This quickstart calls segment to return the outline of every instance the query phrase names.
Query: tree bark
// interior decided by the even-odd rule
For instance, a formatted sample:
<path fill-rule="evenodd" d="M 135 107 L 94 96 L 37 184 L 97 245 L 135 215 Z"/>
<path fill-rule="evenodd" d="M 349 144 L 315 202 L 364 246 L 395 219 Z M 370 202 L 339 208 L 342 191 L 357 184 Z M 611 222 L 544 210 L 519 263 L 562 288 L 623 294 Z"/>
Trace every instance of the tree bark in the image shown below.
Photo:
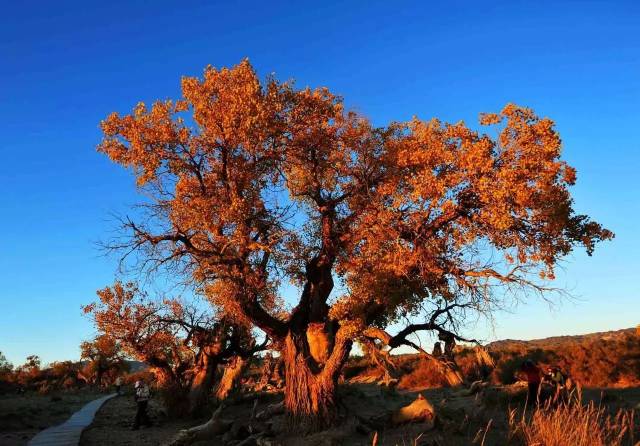
<path fill-rule="evenodd" d="M 199 359 L 191 384 L 188 397 L 189 403 L 189 413 L 191 417 L 197 417 L 203 414 L 208 405 L 208 398 L 213 386 L 217 366 L 217 362 L 207 354 L 203 353 Z"/>
<path fill-rule="evenodd" d="M 292 426 L 297 425 L 302 431 L 311 431 L 318 430 L 333 423 L 336 418 L 336 382 L 317 370 L 312 370 L 312 366 L 308 360 L 308 356 L 295 344 L 291 335 L 286 338 L 283 355 L 285 366 L 285 408 L 289 415 Z"/>
<path fill-rule="evenodd" d="M 96 372 L 95 385 L 96 387 L 100 388 L 102 384 L 103 372 L 102 368 L 98 365 Z"/>
<path fill-rule="evenodd" d="M 236 386 L 245 369 L 248 364 L 248 360 L 238 355 L 231 359 L 225 368 L 215 393 L 215 397 L 219 401 L 225 400 Z"/>
<path fill-rule="evenodd" d="M 338 420 L 337 404 L 338 400 L 336 391 L 339 374 L 349 353 L 352 343 L 350 338 L 338 335 L 334 337 L 326 331 L 319 331 L 317 327 L 310 327 L 303 333 L 295 333 L 291 331 L 285 339 L 282 354 L 284 362 L 285 382 L 285 392 L 284 405 L 292 428 L 299 431 L 311 432 L 323 429 L 330 426 Z M 315 345 L 312 350 L 308 344 Z M 327 342 L 327 338 L 331 338 L 331 342 Z M 317 361 L 322 358 L 322 362 Z"/>

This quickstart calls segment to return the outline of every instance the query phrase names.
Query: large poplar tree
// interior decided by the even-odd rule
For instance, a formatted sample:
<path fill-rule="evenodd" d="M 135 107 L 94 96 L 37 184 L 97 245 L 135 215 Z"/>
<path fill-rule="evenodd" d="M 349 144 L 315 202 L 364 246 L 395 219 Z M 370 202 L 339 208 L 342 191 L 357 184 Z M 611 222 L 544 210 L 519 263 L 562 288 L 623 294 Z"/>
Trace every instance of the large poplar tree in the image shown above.
<path fill-rule="evenodd" d="M 135 173 L 138 185 L 150 200 L 144 220 L 125 222 L 130 235 L 128 248 L 138 249 L 148 267 L 173 264 L 205 290 L 213 303 L 228 315 L 261 328 L 279 347 L 285 363 L 285 406 L 293 418 L 315 428 L 332 422 L 336 414 L 336 382 L 355 338 L 374 328 L 383 328 L 403 314 L 417 312 L 427 302 L 446 312 L 451 303 L 499 300 L 500 288 L 545 290 L 540 281 L 552 279 L 556 262 L 580 244 L 591 254 L 596 243 L 613 235 L 585 216 L 575 214 L 568 188 L 575 180 L 575 170 L 560 159 L 561 142 L 551 120 L 538 118 L 531 110 L 510 104 L 497 114 L 482 114 L 481 123 L 491 128 L 483 134 L 460 123 L 413 120 L 376 127 L 363 116 L 345 109 L 342 99 L 325 88 L 300 90 L 269 77 L 262 83 L 247 60 L 230 69 L 206 68 L 203 78 L 183 77 L 181 100 L 137 105 L 131 115 L 112 114 L 102 124 L 104 139 L 97 149 Z M 288 307 L 281 294 L 282 282 L 294 282 L 300 291 L 296 302 Z"/>

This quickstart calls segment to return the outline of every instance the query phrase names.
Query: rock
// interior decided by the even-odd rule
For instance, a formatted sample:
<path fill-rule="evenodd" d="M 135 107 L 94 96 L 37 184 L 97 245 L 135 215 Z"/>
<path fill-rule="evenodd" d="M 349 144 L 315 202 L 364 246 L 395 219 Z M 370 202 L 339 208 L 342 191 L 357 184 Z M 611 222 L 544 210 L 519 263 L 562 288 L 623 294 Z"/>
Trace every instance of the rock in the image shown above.
<path fill-rule="evenodd" d="M 436 413 L 433 406 L 422 394 L 418 394 L 418 397 L 410 404 L 401 408 L 393 413 L 391 417 L 391 423 L 393 426 L 397 426 L 408 423 L 416 423 L 421 422 L 430 423 L 432 428 L 435 422 Z"/>

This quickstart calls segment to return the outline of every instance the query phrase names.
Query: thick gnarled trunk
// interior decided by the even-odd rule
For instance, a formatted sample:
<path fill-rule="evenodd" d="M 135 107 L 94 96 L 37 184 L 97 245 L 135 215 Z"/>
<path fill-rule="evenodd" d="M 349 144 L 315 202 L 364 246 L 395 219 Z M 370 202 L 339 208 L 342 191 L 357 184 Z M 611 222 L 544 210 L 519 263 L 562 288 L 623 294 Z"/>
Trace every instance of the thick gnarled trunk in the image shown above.
<path fill-rule="evenodd" d="M 336 382 L 321 371 L 312 370 L 305 354 L 297 347 L 289 336 L 285 342 L 285 348 L 283 353 L 285 368 L 285 394 L 284 405 L 291 419 L 292 426 L 296 425 L 305 431 L 317 430 L 333 423 L 337 418 L 336 403 Z"/>
<path fill-rule="evenodd" d="M 95 384 L 94 382 L 95 386 L 99 388 L 102 387 L 103 376 L 104 374 L 103 370 L 99 365 L 96 371 Z"/>
<path fill-rule="evenodd" d="M 285 409 L 289 416 L 291 427 L 306 432 L 316 431 L 327 427 L 335 423 L 338 418 L 338 406 L 337 385 L 338 377 L 351 348 L 351 340 L 343 336 L 333 336 L 329 330 L 321 330 L 318 326 L 310 326 L 302 333 L 289 333 L 284 342 L 282 354 L 284 362 L 285 376 L 285 396 L 284 403 Z"/>
<path fill-rule="evenodd" d="M 189 412 L 190 416 L 195 417 L 201 416 L 207 408 L 209 396 L 213 388 L 216 370 L 219 362 L 218 355 L 219 348 L 214 347 L 204 349 L 198 357 L 190 387 L 188 398 L 189 402 Z"/>

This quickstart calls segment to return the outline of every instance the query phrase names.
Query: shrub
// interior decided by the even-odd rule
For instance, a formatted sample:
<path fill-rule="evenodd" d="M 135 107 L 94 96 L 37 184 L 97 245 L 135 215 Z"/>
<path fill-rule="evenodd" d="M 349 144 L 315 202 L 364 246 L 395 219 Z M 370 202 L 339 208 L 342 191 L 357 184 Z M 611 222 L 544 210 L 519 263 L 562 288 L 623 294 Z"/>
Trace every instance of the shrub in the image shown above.
<path fill-rule="evenodd" d="M 398 384 L 398 388 L 405 389 L 432 388 L 437 387 L 447 387 L 448 383 L 446 377 L 433 361 L 421 357 L 410 365 L 406 363 L 401 364 L 402 371 L 402 375 Z"/>

